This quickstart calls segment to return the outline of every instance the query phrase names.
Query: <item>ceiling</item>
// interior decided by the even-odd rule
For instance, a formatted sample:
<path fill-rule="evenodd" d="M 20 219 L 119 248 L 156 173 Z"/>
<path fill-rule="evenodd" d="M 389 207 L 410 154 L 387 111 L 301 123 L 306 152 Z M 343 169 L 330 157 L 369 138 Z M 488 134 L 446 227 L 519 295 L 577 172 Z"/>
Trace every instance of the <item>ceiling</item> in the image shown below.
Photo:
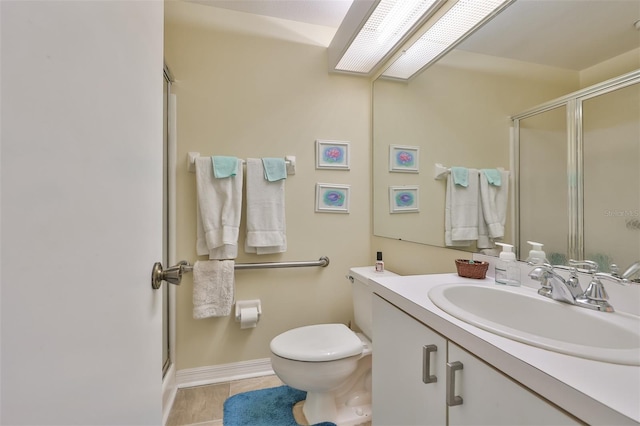
<path fill-rule="evenodd" d="M 267 16 L 312 24 L 338 28 L 352 3 L 352 0 L 186 0 L 192 2 L 210 6 Z"/>
<path fill-rule="evenodd" d="M 640 0 L 517 0 L 470 38 L 461 44 L 459 48 L 479 53 L 574 70 L 581 70 L 628 51 L 640 47 L 640 32 L 634 28 L 634 22 L 640 20 Z M 233 10 L 337 28 L 351 5 L 352 0 L 186 0 L 193 2 Z"/>
<path fill-rule="evenodd" d="M 640 47 L 640 32 L 634 28 L 634 23 L 640 19 L 640 0 L 517 0 L 477 32 L 462 43 L 458 48 L 469 51 L 579 71 L 624 53 Z"/>

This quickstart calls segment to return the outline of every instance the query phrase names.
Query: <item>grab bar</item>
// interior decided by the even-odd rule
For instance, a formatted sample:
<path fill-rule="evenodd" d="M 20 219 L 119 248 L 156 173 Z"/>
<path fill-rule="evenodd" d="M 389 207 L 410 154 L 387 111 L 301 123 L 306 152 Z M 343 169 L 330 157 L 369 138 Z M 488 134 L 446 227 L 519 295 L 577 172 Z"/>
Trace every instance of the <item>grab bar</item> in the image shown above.
<path fill-rule="evenodd" d="M 238 263 L 234 265 L 235 270 L 248 269 L 259 269 L 280 268 L 303 267 L 325 267 L 329 265 L 330 259 L 326 256 L 322 256 L 318 261 L 300 261 L 278 262 L 250 263 Z M 182 267 L 183 272 L 191 272 L 193 269 L 193 265 L 187 264 Z"/>
<path fill-rule="evenodd" d="M 180 285 L 183 273 L 189 272 L 193 272 L 193 265 L 183 260 L 174 266 L 165 270 L 160 262 L 156 262 L 153 267 L 152 274 L 152 289 L 159 289 L 162 281 L 166 281 L 171 284 Z M 279 262 L 251 263 L 242 263 L 234 265 L 234 269 L 257 269 L 278 268 L 301 267 L 315 267 L 313 266 L 325 267 L 329 265 L 330 261 L 327 256 L 322 256 L 318 261 L 301 261 Z"/>

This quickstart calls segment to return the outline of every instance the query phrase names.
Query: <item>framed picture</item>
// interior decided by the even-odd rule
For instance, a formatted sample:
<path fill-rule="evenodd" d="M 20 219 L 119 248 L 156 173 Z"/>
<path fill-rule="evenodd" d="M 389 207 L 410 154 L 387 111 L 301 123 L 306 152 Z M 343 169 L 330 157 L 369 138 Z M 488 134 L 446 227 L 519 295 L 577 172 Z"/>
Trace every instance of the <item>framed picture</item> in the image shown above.
<path fill-rule="evenodd" d="M 316 169 L 327 169 L 350 170 L 350 163 L 349 142 L 325 140 L 316 140 Z"/>
<path fill-rule="evenodd" d="M 341 213 L 349 213 L 350 191 L 350 185 L 316 183 L 316 205 L 315 212 Z"/>
<path fill-rule="evenodd" d="M 394 172 L 419 173 L 419 147 L 414 146 L 390 145 L 389 160 L 389 171 Z"/>
<path fill-rule="evenodd" d="M 389 189 L 390 213 L 412 213 L 419 212 L 419 195 L 418 186 L 391 186 Z"/>

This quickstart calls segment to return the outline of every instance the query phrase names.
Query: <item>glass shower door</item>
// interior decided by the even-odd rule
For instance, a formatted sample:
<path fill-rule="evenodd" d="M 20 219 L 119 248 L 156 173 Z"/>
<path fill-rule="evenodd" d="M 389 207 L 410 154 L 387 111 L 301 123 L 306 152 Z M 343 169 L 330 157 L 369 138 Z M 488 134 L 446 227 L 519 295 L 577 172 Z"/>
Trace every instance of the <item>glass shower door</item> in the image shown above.
<path fill-rule="evenodd" d="M 565 263 L 567 252 L 567 244 L 569 233 L 568 211 L 567 168 L 568 155 L 567 150 L 567 105 L 560 106 L 519 120 L 519 204 L 518 209 L 519 237 L 518 258 L 525 259 L 530 248 L 526 241 L 531 240 L 543 243 L 547 256 L 552 263 L 559 264 Z"/>
<path fill-rule="evenodd" d="M 584 242 L 586 258 L 598 261 L 601 270 L 608 271 L 610 263 L 617 263 L 621 268 L 625 268 L 640 258 L 640 84 L 636 83 L 632 85 L 586 99 L 582 103 L 583 124 L 582 129 L 583 142 L 584 216 Z"/>

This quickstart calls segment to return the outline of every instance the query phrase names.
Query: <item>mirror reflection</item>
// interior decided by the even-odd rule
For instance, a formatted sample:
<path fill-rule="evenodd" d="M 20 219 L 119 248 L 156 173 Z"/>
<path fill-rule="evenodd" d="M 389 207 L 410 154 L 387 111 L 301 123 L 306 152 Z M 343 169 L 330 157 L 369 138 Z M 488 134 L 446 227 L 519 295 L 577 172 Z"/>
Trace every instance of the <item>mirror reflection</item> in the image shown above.
<path fill-rule="evenodd" d="M 434 179 L 435 163 L 478 169 L 501 167 L 512 172 L 512 180 L 527 197 L 516 199 L 513 185 L 509 190 L 509 205 L 504 241 L 518 244 L 519 253 L 528 253 L 527 239 L 543 242 L 548 251 L 566 257 L 572 249 L 569 240 L 576 227 L 569 219 L 570 214 L 567 176 L 569 164 L 567 114 L 566 107 L 560 106 L 520 121 L 521 130 L 536 137 L 536 144 L 522 143 L 519 159 L 526 158 L 526 164 L 511 160 L 511 117 L 579 90 L 640 68 L 640 32 L 634 28 L 634 22 L 640 19 L 640 1 L 536 1 L 518 0 L 439 61 L 408 82 L 380 79 L 373 83 L 374 235 L 445 247 L 445 201 L 446 181 Z M 584 136 L 584 175 L 580 185 L 582 243 L 603 248 L 594 250 L 587 247 L 570 255 L 611 257 L 623 266 L 628 263 L 621 254 L 607 254 L 613 241 L 619 242 L 620 251 L 630 252 L 630 262 L 640 257 L 640 237 L 631 217 L 619 222 L 626 231 L 609 229 L 603 211 L 627 211 L 632 217 L 639 207 L 638 147 L 640 143 L 639 113 L 628 105 L 640 100 L 636 84 L 622 102 L 601 100 L 607 107 L 596 106 L 600 101 L 585 101 L 584 110 L 591 118 Z M 418 170 L 394 170 L 392 146 L 409 147 L 418 155 Z M 394 211 L 392 189 L 407 187 L 416 198 L 415 208 Z M 630 192 L 614 201 L 615 192 L 605 185 L 606 170 L 619 169 L 624 182 L 616 177 L 615 186 L 626 185 Z M 613 150 L 607 160 L 597 160 L 610 146 Z M 627 117 L 616 131 L 609 128 L 623 116 Z M 458 249 L 478 251 L 476 242 Z M 614 146 L 605 142 L 613 138 L 621 141 Z M 604 200 L 608 203 L 594 204 L 594 200 Z M 610 118 L 601 116 L 606 110 Z M 622 137 L 621 128 L 628 130 Z M 524 174 L 530 178 L 517 179 Z"/>

